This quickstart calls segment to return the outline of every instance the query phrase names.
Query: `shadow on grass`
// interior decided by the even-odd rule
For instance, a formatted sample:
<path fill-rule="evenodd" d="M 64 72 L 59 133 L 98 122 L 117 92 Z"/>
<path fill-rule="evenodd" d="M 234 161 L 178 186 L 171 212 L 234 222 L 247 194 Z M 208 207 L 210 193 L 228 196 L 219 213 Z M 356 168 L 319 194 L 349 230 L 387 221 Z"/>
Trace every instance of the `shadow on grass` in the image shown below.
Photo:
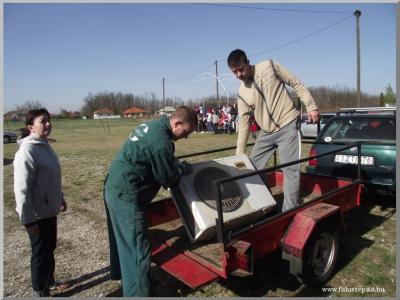
<path fill-rule="evenodd" d="M 392 213 L 390 209 L 395 209 L 396 207 L 396 197 L 394 196 L 385 196 L 370 194 L 365 194 L 362 199 L 362 203 L 367 206 L 371 209 L 375 207 L 375 205 L 381 206 L 380 207 L 380 211 L 387 211 L 390 213 Z"/>
<path fill-rule="evenodd" d="M 110 267 L 108 266 L 88 274 L 85 274 L 77 278 L 70 280 L 71 288 L 68 289 L 62 292 L 52 295 L 52 297 L 69 297 L 100 284 L 101 284 L 109 280 L 110 280 L 110 276 L 109 271 L 110 271 Z M 87 281 L 90 279 L 99 275 L 106 273 L 108 274 L 90 281 Z"/>
<path fill-rule="evenodd" d="M 271 292 L 277 291 L 279 289 L 296 292 L 301 285 L 294 276 L 289 273 L 289 264 L 285 261 L 281 259 L 281 251 L 277 251 L 268 255 L 264 258 L 256 262 L 254 266 L 254 275 L 247 277 L 241 277 L 231 276 L 226 280 L 220 280 L 219 283 L 227 289 L 231 290 L 236 295 L 242 297 L 258 297 L 267 296 Z"/>
<path fill-rule="evenodd" d="M 192 293 L 194 289 L 192 289 L 174 277 L 157 266 L 151 268 L 151 297 L 185 297 Z M 105 295 L 105 297 L 123 297 L 122 287 L 121 287 Z"/>
<path fill-rule="evenodd" d="M 360 207 L 356 208 L 345 215 L 345 221 L 347 229 L 341 232 L 339 236 L 340 246 L 340 250 L 336 268 L 336 272 L 338 272 L 351 262 L 355 256 L 359 254 L 364 249 L 370 246 L 376 242 L 362 236 L 373 229 L 382 225 L 382 224 L 396 213 L 395 202 L 393 201 L 389 206 L 390 200 L 386 199 L 389 202 L 385 202 L 386 207 L 382 206 L 382 202 L 383 198 L 379 198 L 379 202 L 367 198 L 363 198 Z M 375 208 L 376 204 L 380 206 L 380 211 L 385 213 L 381 215 L 376 215 L 371 213 L 371 210 Z"/>
<path fill-rule="evenodd" d="M 265 262 L 259 261 L 256 262 L 257 269 L 255 271 L 253 276 L 244 278 L 231 277 L 227 280 L 219 283 L 240 297 L 254 297 L 267 296 L 271 292 L 282 290 L 294 292 L 293 296 L 304 297 L 308 297 L 329 296 L 330 293 L 322 291 L 321 286 L 315 287 L 302 286 L 295 277 L 289 274 L 289 266 L 287 262 L 282 260 L 280 251 L 265 257 Z M 345 221 L 347 226 L 347 230 L 340 232 L 339 239 L 340 243 L 339 250 L 339 256 L 333 277 L 344 268 L 358 255 L 365 249 L 370 247 L 375 242 L 362 236 L 373 229 L 380 226 L 388 219 L 394 215 L 396 211 L 393 199 L 384 199 L 380 197 L 379 202 L 376 200 L 364 199 L 361 206 L 351 211 L 345 215 Z M 384 210 L 384 214 L 380 215 L 371 214 L 371 210 L 377 205 L 381 207 L 380 211 Z M 280 296 L 275 294 L 272 296 Z M 359 277 L 359 274 L 354 275 Z"/>

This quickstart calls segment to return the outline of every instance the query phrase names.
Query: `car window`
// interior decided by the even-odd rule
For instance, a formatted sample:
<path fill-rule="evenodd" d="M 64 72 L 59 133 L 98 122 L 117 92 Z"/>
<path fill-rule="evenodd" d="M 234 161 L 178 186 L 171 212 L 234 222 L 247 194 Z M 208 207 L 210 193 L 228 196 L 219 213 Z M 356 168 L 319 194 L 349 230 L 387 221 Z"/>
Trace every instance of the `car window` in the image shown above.
<path fill-rule="evenodd" d="M 322 124 L 326 124 L 330 119 L 334 117 L 334 115 L 321 115 L 320 119 L 320 123 Z"/>
<path fill-rule="evenodd" d="M 325 125 L 329 120 L 335 116 L 336 115 L 322 115 L 324 114 L 320 115 L 320 123 L 321 125 Z M 308 116 L 302 116 L 301 118 L 301 122 L 307 124 L 315 125 L 317 124 L 309 123 L 308 120 Z"/>
<path fill-rule="evenodd" d="M 395 129 L 396 127 L 394 119 L 380 118 L 356 118 L 350 119 L 346 118 L 342 119 L 333 120 L 329 125 L 324 127 L 324 131 L 322 132 L 319 140 L 327 142 L 341 140 L 366 140 L 380 142 L 391 142 L 395 140 Z"/>

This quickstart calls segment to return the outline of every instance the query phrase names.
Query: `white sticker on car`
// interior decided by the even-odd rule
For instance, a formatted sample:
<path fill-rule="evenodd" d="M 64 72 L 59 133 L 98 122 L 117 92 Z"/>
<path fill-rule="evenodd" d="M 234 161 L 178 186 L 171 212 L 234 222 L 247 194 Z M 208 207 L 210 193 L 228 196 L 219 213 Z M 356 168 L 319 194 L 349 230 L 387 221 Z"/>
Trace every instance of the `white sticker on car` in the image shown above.
<path fill-rule="evenodd" d="M 358 156 L 352 155 L 346 155 L 336 154 L 334 160 L 335 162 L 343 164 L 358 164 Z M 361 156 L 361 165 L 373 166 L 375 163 L 374 157 L 370 156 Z"/>
<path fill-rule="evenodd" d="M 324 141 L 328 143 L 332 141 L 332 138 L 330 137 L 326 137 L 325 136 Z"/>

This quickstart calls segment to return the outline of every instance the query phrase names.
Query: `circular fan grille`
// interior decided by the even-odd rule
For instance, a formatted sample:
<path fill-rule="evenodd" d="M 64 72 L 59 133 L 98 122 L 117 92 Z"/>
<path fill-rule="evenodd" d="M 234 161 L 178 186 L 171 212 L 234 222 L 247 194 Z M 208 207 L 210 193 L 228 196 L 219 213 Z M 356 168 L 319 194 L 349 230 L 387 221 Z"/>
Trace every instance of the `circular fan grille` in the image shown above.
<path fill-rule="evenodd" d="M 217 209 L 218 190 L 215 181 L 225 178 L 230 177 L 230 174 L 223 170 L 219 168 L 215 167 L 208 167 L 199 171 L 196 175 L 194 179 L 194 186 L 200 198 L 206 205 L 215 210 Z M 243 200 L 241 196 L 240 189 L 236 181 L 225 183 L 221 186 L 222 208 L 223 212 L 231 212 L 241 207 Z"/>

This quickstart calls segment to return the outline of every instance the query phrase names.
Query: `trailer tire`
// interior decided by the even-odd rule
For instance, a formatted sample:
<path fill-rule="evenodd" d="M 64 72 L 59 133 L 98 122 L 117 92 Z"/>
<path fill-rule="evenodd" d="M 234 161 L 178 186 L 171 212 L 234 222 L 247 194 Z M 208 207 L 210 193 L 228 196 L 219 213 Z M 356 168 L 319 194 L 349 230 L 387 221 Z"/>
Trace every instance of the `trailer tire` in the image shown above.
<path fill-rule="evenodd" d="M 305 247 L 302 264 L 303 266 L 301 275 L 296 276 L 299 281 L 306 285 L 311 286 L 321 285 L 328 281 L 333 274 L 338 256 L 338 243 L 337 230 L 329 226 L 321 226 L 319 229 L 318 226 L 310 238 Z"/>

